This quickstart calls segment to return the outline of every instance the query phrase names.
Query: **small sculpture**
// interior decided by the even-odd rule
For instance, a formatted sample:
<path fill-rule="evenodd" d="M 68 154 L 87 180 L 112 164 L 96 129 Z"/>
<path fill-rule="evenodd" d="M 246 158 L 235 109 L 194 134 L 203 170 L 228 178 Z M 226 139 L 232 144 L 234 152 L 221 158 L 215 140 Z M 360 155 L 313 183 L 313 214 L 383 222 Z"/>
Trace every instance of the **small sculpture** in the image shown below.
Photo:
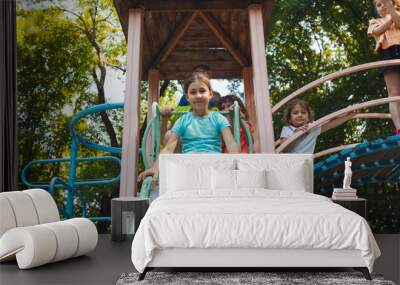
<path fill-rule="evenodd" d="M 351 188 L 352 172 L 351 168 L 352 164 L 351 160 L 350 162 L 350 157 L 347 157 L 347 159 L 345 162 L 344 178 L 343 183 L 343 189 L 352 189 L 354 188 Z"/>

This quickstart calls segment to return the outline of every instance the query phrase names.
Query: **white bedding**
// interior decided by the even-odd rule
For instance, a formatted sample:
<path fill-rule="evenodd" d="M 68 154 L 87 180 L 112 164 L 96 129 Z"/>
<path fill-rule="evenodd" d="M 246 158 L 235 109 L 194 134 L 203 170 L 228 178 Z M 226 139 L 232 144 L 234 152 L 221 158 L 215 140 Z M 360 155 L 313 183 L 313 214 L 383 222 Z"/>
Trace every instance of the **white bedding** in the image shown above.
<path fill-rule="evenodd" d="M 136 269 L 141 273 L 152 258 L 155 249 L 175 248 L 270 248 L 279 249 L 283 248 L 298 249 L 358 249 L 371 273 L 374 261 L 381 254 L 366 220 L 354 213 L 332 202 L 328 198 L 310 193 L 295 191 L 284 191 L 260 189 L 243 189 L 239 191 L 226 191 L 218 190 L 218 192 L 195 191 L 173 192 L 164 194 L 153 202 L 142 221 L 134 238 L 132 246 L 132 261 Z"/>

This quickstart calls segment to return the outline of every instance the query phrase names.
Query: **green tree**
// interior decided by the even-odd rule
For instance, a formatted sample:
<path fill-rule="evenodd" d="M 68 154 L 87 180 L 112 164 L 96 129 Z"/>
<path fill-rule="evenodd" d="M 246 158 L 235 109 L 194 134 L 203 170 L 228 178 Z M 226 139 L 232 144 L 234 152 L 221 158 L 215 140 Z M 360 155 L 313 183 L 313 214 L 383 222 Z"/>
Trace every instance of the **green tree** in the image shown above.
<path fill-rule="evenodd" d="M 107 72 L 107 66 L 125 72 L 124 63 L 126 51 L 126 43 L 119 25 L 118 18 L 115 8 L 111 0 L 89 0 L 63 1 L 58 1 L 50 0 L 53 6 L 63 12 L 74 20 L 74 27 L 84 40 L 85 44 L 89 44 L 92 49 L 92 54 L 90 71 L 96 88 L 96 98 L 90 98 L 88 102 L 82 101 L 88 104 L 102 104 L 106 103 L 105 88 L 104 89 Z M 101 118 L 110 141 L 110 145 L 114 147 L 120 146 L 115 130 L 106 112 L 100 112 Z M 66 7 L 72 5 L 72 9 Z"/>
<path fill-rule="evenodd" d="M 73 22 L 63 17 L 62 13 L 55 9 L 37 10 L 28 12 L 19 8 L 17 14 L 17 72 L 19 144 L 19 163 L 21 167 L 33 159 L 42 158 L 53 158 L 62 156 L 69 142 L 68 119 L 68 107 L 73 106 L 78 97 L 87 92 L 90 85 L 90 75 L 87 71 L 90 65 L 90 46 L 84 43 L 76 45 L 82 37 L 73 27 Z M 57 169 L 53 168 L 52 172 L 45 172 L 38 176 L 45 177 L 51 177 Z"/>

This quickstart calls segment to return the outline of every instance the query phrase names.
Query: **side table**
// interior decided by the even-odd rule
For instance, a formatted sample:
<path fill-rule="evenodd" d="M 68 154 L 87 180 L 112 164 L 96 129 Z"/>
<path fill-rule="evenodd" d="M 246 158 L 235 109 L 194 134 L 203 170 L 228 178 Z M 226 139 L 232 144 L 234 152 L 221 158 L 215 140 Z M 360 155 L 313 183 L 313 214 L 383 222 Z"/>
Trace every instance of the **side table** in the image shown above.
<path fill-rule="evenodd" d="M 350 210 L 358 214 L 364 218 L 366 219 L 367 217 L 367 200 L 363 198 L 356 198 L 354 199 L 341 199 L 343 200 L 337 199 L 332 199 L 333 202 L 338 204 L 345 208 Z"/>
<path fill-rule="evenodd" d="M 125 240 L 129 236 L 133 236 L 138 228 L 140 223 L 146 212 L 149 206 L 149 199 L 146 199 L 138 197 L 121 197 L 112 199 L 111 204 L 111 218 L 112 232 L 111 236 L 113 241 L 121 241 Z"/>

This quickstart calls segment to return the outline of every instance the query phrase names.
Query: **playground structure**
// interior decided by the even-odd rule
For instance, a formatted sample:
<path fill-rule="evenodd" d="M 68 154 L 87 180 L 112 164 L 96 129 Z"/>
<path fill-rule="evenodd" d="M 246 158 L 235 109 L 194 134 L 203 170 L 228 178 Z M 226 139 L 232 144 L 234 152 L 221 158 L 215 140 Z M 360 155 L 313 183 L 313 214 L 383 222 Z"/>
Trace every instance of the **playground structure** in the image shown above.
<path fill-rule="evenodd" d="M 149 113 L 153 102 L 159 102 L 159 80 L 183 79 L 199 65 L 207 65 L 212 72 L 212 78 L 244 78 L 245 101 L 252 122 L 256 130 L 255 138 L 259 143 L 261 152 L 274 152 L 274 140 L 272 122 L 272 114 L 269 99 L 265 50 L 266 27 L 270 26 L 273 2 L 269 0 L 257 1 L 246 0 L 242 1 L 200 1 L 192 0 L 184 1 L 176 0 L 167 2 L 156 0 L 121 1 L 115 0 L 114 3 L 120 19 L 122 28 L 128 41 L 128 60 L 124 114 L 124 130 L 122 146 L 122 161 L 120 191 L 120 196 L 135 196 L 137 192 L 137 151 L 139 143 L 139 132 L 140 80 L 148 80 L 149 88 Z M 148 113 L 148 118 L 153 117 Z"/>
<path fill-rule="evenodd" d="M 245 103 L 250 115 L 250 120 L 255 127 L 254 137 L 259 143 L 260 148 L 254 151 L 264 153 L 283 152 L 293 142 L 301 136 L 303 132 L 298 132 L 275 150 L 272 115 L 290 100 L 323 83 L 353 73 L 386 66 L 400 65 L 400 60 L 393 60 L 364 64 L 333 73 L 315 81 L 294 92 L 271 108 L 269 98 L 265 50 L 266 31 L 271 19 L 272 11 L 272 1 L 221 1 L 194 1 L 196 0 L 164 2 L 159 0 L 149 1 L 138 1 L 114 0 L 128 44 L 128 61 L 125 104 L 101 105 L 81 112 L 72 120 L 71 131 L 73 135 L 70 158 L 36 161 L 32 162 L 25 167 L 22 175 L 24 183 L 30 187 L 45 187 L 54 195 L 56 188 L 65 188 L 68 192 L 66 211 L 67 218 L 72 215 L 75 198 L 80 196 L 79 186 L 110 184 L 120 182 L 120 197 L 137 195 L 137 153 L 141 155 L 146 169 L 155 162 L 160 150 L 160 115 L 157 103 L 159 99 L 159 81 L 165 79 L 183 79 L 197 66 L 201 64 L 209 66 L 213 78 L 243 78 L 245 94 Z M 370 183 L 399 182 L 400 158 L 396 153 L 400 153 L 400 143 L 398 137 L 390 137 L 369 143 L 337 147 L 316 155 L 316 157 L 340 151 L 324 161 L 315 165 L 315 189 L 320 186 L 322 193 L 338 183 L 342 175 L 340 168 L 347 155 L 352 157 L 354 172 L 353 176 L 357 184 Z M 102 146 L 89 142 L 77 134 L 74 127 L 79 119 L 91 113 L 117 108 L 124 108 L 124 130 L 122 148 L 113 148 Z M 121 176 L 106 180 L 84 181 L 76 181 L 76 167 L 79 162 L 101 160 L 112 160 L 121 165 Z M 43 164 L 70 161 L 69 180 L 65 181 L 57 177 L 52 179 L 50 184 L 36 184 L 28 182 L 25 178 L 30 167 L 36 163 Z M 139 129 L 140 80 L 147 79 L 149 84 L 149 106 L 147 127 L 142 142 L 142 148 L 139 149 Z M 400 98 L 386 98 L 354 105 L 325 116 L 312 123 L 311 128 L 324 125 L 330 120 L 350 111 L 400 101 Z M 99 158 L 79 158 L 77 154 L 78 144 L 123 156 L 121 162 L 118 157 L 110 156 Z M 149 176 L 143 183 L 140 195 L 148 198 L 152 183 Z M 235 106 L 234 133 L 236 142 L 238 142 L 239 116 Z M 359 114 L 356 118 L 391 118 L 386 114 Z M 378 170 L 386 175 L 371 176 L 371 172 Z M 85 216 L 87 202 L 83 200 L 83 216 Z M 110 219 L 107 217 L 99 217 L 98 219 Z"/>
<path fill-rule="evenodd" d="M 110 147 L 91 142 L 79 134 L 76 129 L 81 119 L 93 114 L 109 110 L 122 109 L 125 105 L 122 103 L 106 104 L 98 105 L 80 112 L 71 120 L 70 129 L 72 135 L 71 144 L 71 152 L 70 157 L 57 159 L 35 160 L 27 164 L 22 170 L 21 179 L 24 184 L 31 188 L 42 188 L 48 190 L 54 198 L 57 190 L 61 190 L 66 191 L 66 197 L 65 210 L 61 208 L 64 218 L 72 218 L 74 214 L 74 207 L 75 199 L 78 198 L 82 204 L 82 218 L 87 216 L 88 203 L 84 197 L 81 187 L 86 186 L 113 185 L 120 181 L 120 175 L 107 179 L 96 179 L 80 181 L 76 178 L 77 167 L 79 163 L 83 163 L 101 161 L 110 161 L 115 163 L 119 166 L 122 163 L 117 155 L 121 154 L 121 147 Z M 157 103 L 153 103 L 152 117 L 148 123 L 142 141 L 142 146 L 139 150 L 145 169 L 149 168 L 156 160 L 160 151 L 160 124 L 161 114 Z M 30 182 L 27 178 L 32 167 L 36 165 L 47 165 L 56 163 L 69 163 L 69 175 L 66 181 L 60 177 L 53 177 L 50 182 Z M 239 144 L 240 140 L 239 124 L 245 131 L 250 154 L 253 152 L 253 145 L 249 127 L 239 115 L 239 106 L 235 101 L 233 115 L 233 127 L 235 143 Z M 101 151 L 108 152 L 117 156 L 89 157 L 78 157 L 78 150 L 80 145 Z M 140 193 L 142 197 L 148 198 L 150 194 L 151 179 L 147 178 L 144 182 Z M 110 221 L 112 217 L 88 217 L 94 221 Z M 185 112 L 173 112 L 173 114 L 180 115 Z M 220 112 L 226 115 L 227 112 Z"/>

